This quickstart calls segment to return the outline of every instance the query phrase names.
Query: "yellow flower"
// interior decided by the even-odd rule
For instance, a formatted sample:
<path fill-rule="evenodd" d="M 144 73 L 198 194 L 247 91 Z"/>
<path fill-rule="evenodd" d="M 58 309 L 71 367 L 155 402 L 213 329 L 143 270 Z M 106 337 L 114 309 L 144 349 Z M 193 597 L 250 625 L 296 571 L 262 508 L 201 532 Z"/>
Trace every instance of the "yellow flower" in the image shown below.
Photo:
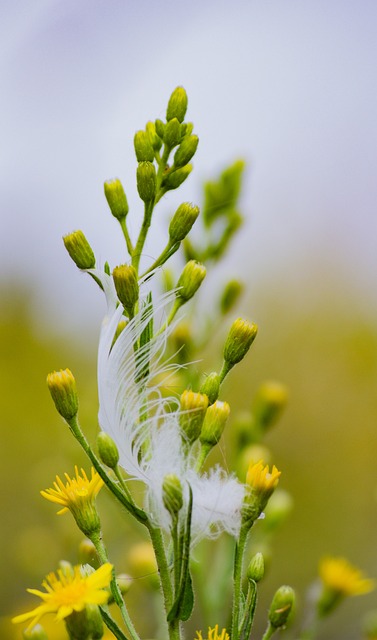
<path fill-rule="evenodd" d="M 51 572 L 42 583 L 45 592 L 34 589 L 28 589 L 27 591 L 41 598 L 43 603 L 28 613 L 22 614 L 12 619 L 12 623 L 20 623 L 31 620 L 28 630 L 38 623 L 43 616 L 48 613 L 56 613 L 56 621 L 61 621 L 74 612 L 82 611 L 87 604 L 102 605 L 107 602 L 110 594 L 106 589 L 110 584 L 112 571 L 111 563 L 106 563 L 88 575 L 84 574 L 80 565 L 71 568 L 59 569 L 57 573 Z"/>
<path fill-rule="evenodd" d="M 326 557 L 321 560 L 319 568 L 319 574 L 325 587 L 330 590 L 336 592 L 340 595 L 346 596 L 361 595 L 369 592 L 374 589 L 375 584 L 373 580 L 366 578 L 360 570 L 349 563 L 346 558 L 338 557 Z"/>
<path fill-rule="evenodd" d="M 71 511 L 80 529 L 89 537 L 94 531 L 98 531 L 100 527 L 99 518 L 95 506 L 95 498 L 102 487 L 104 483 L 97 472 L 92 467 L 91 472 L 91 477 L 90 481 L 82 468 L 80 477 L 78 467 L 75 465 L 75 471 L 76 477 L 71 478 L 65 473 L 66 483 L 65 485 L 58 475 L 54 483 L 54 487 L 40 492 L 44 498 L 63 507 L 58 511 L 58 515 Z"/>
<path fill-rule="evenodd" d="M 278 483 L 281 473 L 274 464 L 270 473 L 269 466 L 264 464 L 262 460 L 257 463 L 251 462 L 248 469 L 246 477 L 246 484 L 257 493 L 268 499 L 276 487 Z"/>
<path fill-rule="evenodd" d="M 214 628 L 209 627 L 208 629 L 208 633 L 207 640 L 229 640 L 230 638 L 228 633 L 227 633 L 225 628 L 222 629 L 221 633 L 219 633 L 219 628 L 217 624 Z M 201 631 L 197 631 L 197 638 L 194 640 L 203 640 L 202 633 Z"/>

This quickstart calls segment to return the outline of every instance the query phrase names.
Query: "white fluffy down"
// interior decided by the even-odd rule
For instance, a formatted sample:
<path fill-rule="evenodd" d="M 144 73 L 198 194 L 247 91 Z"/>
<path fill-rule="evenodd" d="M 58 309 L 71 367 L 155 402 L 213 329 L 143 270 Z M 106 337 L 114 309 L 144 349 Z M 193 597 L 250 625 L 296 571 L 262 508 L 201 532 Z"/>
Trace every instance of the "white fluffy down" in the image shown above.
<path fill-rule="evenodd" d="M 229 476 L 218 466 L 206 474 L 200 475 L 194 469 L 194 458 L 184 456 L 178 420 L 178 404 L 176 398 L 162 398 L 158 383 L 153 382 L 159 375 L 176 369 L 179 365 L 162 361 L 169 330 L 163 331 L 151 341 L 145 351 L 139 351 L 136 366 L 133 346 L 152 317 L 155 328 L 161 326 L 167 309 L 173 303 L 175 292 L 170 292 L 160 297 L 153 309 L 144 307 L 125 328 L 112 346 L 115 331 L 122 316 L 122 306 L 118 305 L 112 277 L 93 269 L 93 274 L 101 280 L 107 298 L 108 310 L 102 326 L 98 354 L 99 423 L 102 430 L 110 435 L 118 447 L 121 465 L 132 478 L 140 480 L 146 485 L 146 509 L 155 523 L 168 531 L 171 524 L 170 516 L 163 504 L 162 485 L 165 474 L 175 474 L 181 481 L 187 506 L 189 484 L 193 492 L 192 535 L 193 544 L 203 537 L 214 537 L 223 531 L 237 536 L 240 525 L 240 513 L 245 488 L 233 476 Z M 136 381 L 138 372 L 144 370 L 146 363 L 150 363 L 146 384 L 148 392 L 147 397 Z M 147 408 L 150 417 L 141 422 L 140 413 Z"/>

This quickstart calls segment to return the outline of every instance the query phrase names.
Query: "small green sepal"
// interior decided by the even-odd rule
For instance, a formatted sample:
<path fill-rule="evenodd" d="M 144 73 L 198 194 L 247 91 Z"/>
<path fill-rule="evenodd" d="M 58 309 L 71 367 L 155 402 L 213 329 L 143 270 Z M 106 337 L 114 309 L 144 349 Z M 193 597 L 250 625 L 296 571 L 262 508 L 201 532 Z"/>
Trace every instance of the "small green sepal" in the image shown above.
<path fill-rule="evenodd" d="M 190 260 L 185 266 L 177 282 L 177 297 L 182 303 L 186 302 L 193 297 L 204 279 L 207 271 L 203 265 L 194 260 Z"/>
<path fill-rule="evenodd" d="M 194 155 L 197 149 L 199 138 L 195 135 L 192 135 L 184 137 L 174 156 L 174 165 L 179 168 L 180 168 L 188 164 Z"/>
<path fill-rule="evenodd" d="M 137 187 L 140 198 L 146 203 L 149 203 L 154 201 L 156 194 L 156 170 L 154 164 L 148 161 L 143 161 L 138 164 L 137 171 Z"/>

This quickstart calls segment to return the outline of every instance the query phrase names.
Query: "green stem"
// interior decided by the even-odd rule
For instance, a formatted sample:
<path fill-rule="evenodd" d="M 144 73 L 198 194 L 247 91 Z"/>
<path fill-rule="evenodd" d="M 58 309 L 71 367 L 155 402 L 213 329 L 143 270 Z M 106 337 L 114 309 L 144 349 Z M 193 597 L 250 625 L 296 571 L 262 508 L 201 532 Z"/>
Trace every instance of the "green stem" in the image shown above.
<path fill-rule="evenodd" d="M 132 253 L 132 265 L 138 273 L 139 264 L 141 255 L 149 228 L 151 223 L 152 214 L 154 206 L 154 202 L 152 201 L 150 202 L 146 202 L 144 206 L 144 217 L 142 225 L 136 245 Z"/>
<path fill-rule="evenodd" d="M 163 595 L 166 614 L 166 618 L 173 603 L 173 592 L 169 568 L 166 557 L 165 548 L 163 542 L 161 531 L 149 523 L 148 528 L 154 549 L 157 564 L 158 568 Z M 180 640 L 180 629 L 179 620 L 174 620 L 168 622 L 169 640 Z"/>
<path fill-rule="evenodd" d="M 134 249 L 130 238 L 126 222 L 126 217 L 124 216 L 119 220 L 126 243 L 128 252 L 131 257 L 132 257 Z"/>
<path fill-rule="evenodd" d="M 114 600 L 120 611 L 125 624 L 131 636 L 132 640 L 140 640 L 140 639 L 137 633 L 129 615 L 121 592 L 116 580 L 115 570 L 113 566 L 112 573 L 112 577 L 110 585 L 111 590 Z M 96 548 L 101 565 L 105 563 L 109 562 L 105 546 L 102 540 L 100 533 L 91 535 L 91 540 Z"/>
<path fill-rule="evenodd" d="M 277 629 L 274 627 L 269 623 L 265 633 L 264 634 L 262 640 L 269 640 L 276 631 Z"/>
<path fill-rule="evenodd" d="M 231 369 L 232 369 L 233 365 L 228 362 L 224 361 L 222 368 L 219 375 L 220 379 L 220 384 L 222 383 L 224 379 Z"/>
<path fill-rule="evenodd" d="M 249 532 L 249 527 L 241 526 L 240 535 L 237 543 L 236 544 L 234 566 L 234 590 L 233 595 L 232 618 L 232 629 L 231 636 L 232 640 L 238 640 L 239 636 L 239 623 L 240 609 L 242 590 L 242 577 L 243 557 L 248 534 Z"/>
<path fill-rule="evenodd" d="M 180 246 L 180 242 L 172 242 L 170 239 L 168 243 L 160 255 L 150 267 L 143 273 L 141 277 L 144 277 L 153 271 L 153 270 L 162 265 L 178 250 Z"/>
<path fill-rule="evenodd" d="M 69 425 L 70 429 L 74 436 L 90 459 L 94 467 L 108 488 L 123 506 L 141 523 L 147 526 L 148 518 L 146 513 L 132 502 L 130 502 L 128 498 L 120 487 L 114 482 L 110 478 L 99 460 L 91 448 L 82 431 L 78 421 L 77 415 L 67 422 Z"/>
<path fill-rule="evenodd" d="M 199 473 L 201 469 L 204 464 L 204 463 L 212 448 L 212 446 L 207 444 L 201 444 L 201 448 L 196 462 L 195 469 Z"/>

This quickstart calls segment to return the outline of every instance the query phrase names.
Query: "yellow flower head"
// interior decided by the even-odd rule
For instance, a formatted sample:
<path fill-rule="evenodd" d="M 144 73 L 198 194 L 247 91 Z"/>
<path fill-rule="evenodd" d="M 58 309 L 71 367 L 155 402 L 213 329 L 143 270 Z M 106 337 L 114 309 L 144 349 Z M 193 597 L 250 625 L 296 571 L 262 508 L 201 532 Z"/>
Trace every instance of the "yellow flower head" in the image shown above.
<path fill-rule="evenodd" d="M 229 640 L 229 634 L 227 633 L 225 628 L 222 629 L 221 633 L 219 633 L 219 628 L 217 624 L 214 628 L 209 627 L 208 629 L 208 633 L 207 640 Z M 201 631 L 197 631 L 197 638 L 194 640 L 203 640 L 202 633 Z"/>
<path fill-rule="evenodd" d="M 61 621 L 74 612 L 80 612 L 88 605 L 104 605 L 108 600 L 110 592 L 105 590 L 110 584 L 112 572 L 112 564 L 106 563 L 88 575 L 84 574 L 80 565 L 71 568 L 59 569 L 57 573 L 51 572 L 42 583 L 45 592 L 34 589 L 28 589 L 27 591 L 41 598 L 44 602 L 28 613 L 22 614 L 12 619 L 12 623 L 20 623 L 30 620 L 28 630 L 38 623 L 43 616 L 48 613 L 56 613 L 56 621 Z"/>
<path fill-rule="evenodd" d="M 326 557 L 321 560 L 319 568 L 319 575 L 325 587 L 330 590 L 344 596 L 362 595 L 369 592 L 374 589 L 374 581 L 365 577 L 363 573 L 357 568 L 350 564 L 345 558 L 339 557 Z"/>
<path fill-rule="evenodd" d="M 54 483 L 54 487 L 40 492 L 44 498 L 63 507 L 58 512 L 58 516 L 70 510 L 78 525 L 83 532 L 90 537 L 91 532 L 99 529 L 99 520 L 95 505 L 95 498 L 102 487 L 104 483 L 97 472 L 92 467 L 91 472 L 91 479 L 89 480 L 84 470 L 81 468 L 81 477 L 76 465 L 75 470 L 76 477 L 71 478 L 65 473 L 66 483 L 65 485 L 58 475 Z"/>
<path fill-rule="evenodd" d="M 258 494 L 262 495 L 266 500 L 270 497 L 277 485 L 281 474 L 274 464 L 270 473 L 269 466 L 263 464 L 265 463 L 261 460 L 257 463 L 251 462 L 248 469 L 246 477 L 246 484 Z"/>

